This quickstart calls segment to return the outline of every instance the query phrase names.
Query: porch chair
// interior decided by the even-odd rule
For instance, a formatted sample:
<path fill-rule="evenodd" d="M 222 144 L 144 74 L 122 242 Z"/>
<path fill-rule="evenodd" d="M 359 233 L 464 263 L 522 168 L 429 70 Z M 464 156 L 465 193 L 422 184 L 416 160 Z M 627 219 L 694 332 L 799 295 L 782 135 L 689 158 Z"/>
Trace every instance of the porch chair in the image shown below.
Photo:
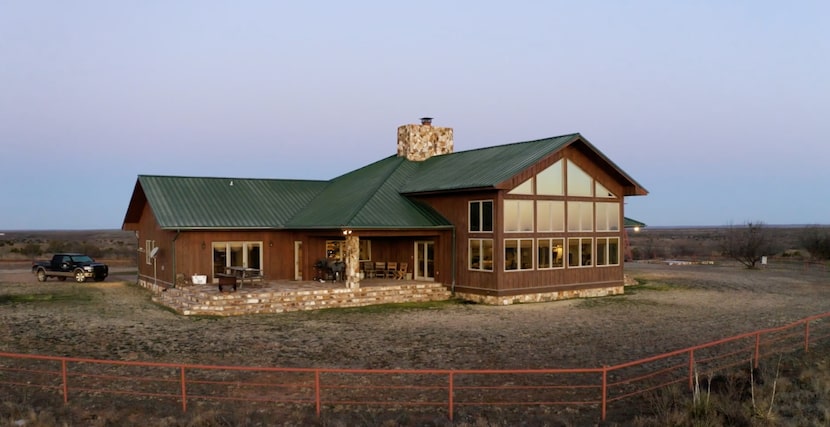
<path fill-rule="evenodd" d="M 386 266 L 385 262 L 375 262 L 374 272 L 373 277 L 385 277 L 386 270 Z"/>
<path fill-rule="evenodd" d="M 400 263 L 399 268 L 397 269 L 395 278 L 399 280 L 403 280 L 405 278 L 407 271 L 408 267 L 408 263 L 407 262 L 404 262 Z"/>
<path fill-rule="evenodd" d="M 387 265 L 385 273 L 385 277 L 394 279 L 396 277 L 397 269 L 397 262 L 387 262 Z"/>
<path fill-rule="evenodd" d="M 376 272 L 374 265 L 374 263 L 369 261 L 364 261 L 363 263 L 362 261 L 362 266 L 364 274 L 364 278 L 372 278 L 375 276 Z"/>

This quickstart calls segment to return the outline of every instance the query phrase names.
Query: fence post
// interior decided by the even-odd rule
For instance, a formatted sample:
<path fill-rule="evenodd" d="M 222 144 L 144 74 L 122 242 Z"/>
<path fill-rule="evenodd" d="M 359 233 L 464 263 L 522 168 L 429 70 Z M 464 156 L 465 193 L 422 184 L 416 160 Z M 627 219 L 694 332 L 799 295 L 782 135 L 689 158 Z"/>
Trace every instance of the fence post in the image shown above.
<path fill-rule="evenodd" d="M 449 420 L 453 422 L 454 406 L 454 372 L 450 370 L 448 380 L 448 410 Z"/>
<path fill-rule="evenodd" d="M 761 336 L 760 332 L 756 332 L 755 336 L 756 338 L 755 344 L 755 348 L 753 368 L 758 368 L 759 366 L 760 348 L 760 342 Z"/>
<path fill-rule="evenodd" d="M 694 373 L 694 367 L 695 363 L 694 354 L 694 349 L 690 349 L 689 354 L 688 380 L 688 384 L 689 390 L 693 390 L 694 385 L 693 381 Z"/>
<path fill-rule="evenodd" d="M 810 326 L 810 322 L 808 318 L 806 321 L 805 319 L 805 336 L 804 349 L 805 353 L 809 351 L 809 342 Z"/>
<path fill-rule="evenodd" d="M 320 378 L 320 370 L 315 368 L 315 392 L 316 410 L 316 414 L 319 419 L 321 412 L 321 401 Z"/>
<path fill-rule="evenodd" d="M 602 372 L 602 385 L 601 408 L 601 421 L 606 421 L 607 401 L 607 377 L 608 367 L 603 365 Z"/>
<path fill-rule="evenodd" d="M 182 408 L 183 412 L 187 412 L 187 401 L 186 382 L 185 367 L 181 365 L 180 370 L 180 382 L 181 388 Z"/>
<path fill-rule="evenodd" d="M 64 401 L 65 404 L 68 403 L 68 381 L 67 368 L 66 359 L 61 359 L 61 365 L 62 385 Z"/>

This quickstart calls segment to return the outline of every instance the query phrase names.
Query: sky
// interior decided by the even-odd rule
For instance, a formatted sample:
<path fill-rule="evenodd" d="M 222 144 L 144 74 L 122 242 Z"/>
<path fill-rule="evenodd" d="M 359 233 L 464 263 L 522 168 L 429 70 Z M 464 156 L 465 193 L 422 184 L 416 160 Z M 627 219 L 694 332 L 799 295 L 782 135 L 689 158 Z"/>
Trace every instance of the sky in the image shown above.
<path fill-rule="evenodd" d="M 455 151 L 459 151 L 579 132 L 648 191 L 648 197 L 626 197 L 625 215 L 654 226 L 715 226 L 760 221 L 769 224 L 830 224 L 830 1 L 524 1 L 314 2 L 282 1 L 83 1 L 0 0 L 0 230 L 120 229 L 138 174 L 328 180 L 396 153 L 396 127 L 433 116 L 433 125 L 454 128 Z"/>

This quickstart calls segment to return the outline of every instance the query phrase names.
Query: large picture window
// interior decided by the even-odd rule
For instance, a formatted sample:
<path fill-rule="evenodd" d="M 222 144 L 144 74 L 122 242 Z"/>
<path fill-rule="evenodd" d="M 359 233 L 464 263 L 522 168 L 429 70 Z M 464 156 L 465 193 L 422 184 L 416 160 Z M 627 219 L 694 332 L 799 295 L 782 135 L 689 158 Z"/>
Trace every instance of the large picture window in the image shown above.
<path fill-rule="evenodd" d="M 609 265 L 619 265 L 619 238 L 614 237 L 612 238 L 597 238 L 596 249 L 596 263 L 598 266 Z"/>
<path fill-rule="evenodd" d="M 509 200 L 504 200 L 504 227 L 506 232 L 533 232 L 533 200 Z"/>
<path fill-rule="evenodd" d="M 469 239 L 468 255 L 469 263 L 468 269 L 472 270 L 491 271 L 493 270 L 493 239 Z"/>
<path fill-rule="evenodd" d="M 568 219 L 567 218 L 568 227 L 568 231 L 575 232 L 593 231 L 593 221 L 594 217 L 593 212 L 593 202 L 575 202 L 571 201 L 567 203 Z"/>
<path fill-rule="evenodd" d="M 549 195 L 560 196 L 564 194 L 564 189 L 563 170 L 562 165 L 563 161 L 561 159 L 544 170 L 537 175 L 537 194 L 542 195 Z"/>
<path fill-rule="evenodd" d="M 568 238 L 568 267 L 578 267 L 591 266 L 593 261 L 592 256 L 592 238 Z"/>
<path fill-rule="evenodd" d="M 597 231 L 620 231 L 620 204 L 615 202 L 598 202 L 596 205 L 596 225 Z"/>
<path fill-rule="evenodd" d="M 567 194 L 570 196 L 582 196 L 589 197 L 593 195 L 593 180 L 591 177 L 572 161 L 567 161 Z"/>
<path fill-rule="evenodd" d="M 505 247 L 505 271 L 530 270 L 534 269 L 533 258 L 533 239 L 507 239 L 504 241 Z"/>
<path fill-rule="evenodd" d="M 560 238 L 554 238 L 550 239 L 537 239 L 537 268 L 541 269 L 564 268 L 564 239 Z"/>
<path fill-rule="evenodd" d="M 471 201 L 469 204 L 469 232 L 493 232 L 493 201 L 488 200 L 486 201 Z"/>
<path fill-rule="evenodd" d="M 556 201 L 540 200 L 536 202 L 537 208 L 537 231 L 542 232 L 562 232 L 565 228 L 565 203 L 562 201 Z"/>

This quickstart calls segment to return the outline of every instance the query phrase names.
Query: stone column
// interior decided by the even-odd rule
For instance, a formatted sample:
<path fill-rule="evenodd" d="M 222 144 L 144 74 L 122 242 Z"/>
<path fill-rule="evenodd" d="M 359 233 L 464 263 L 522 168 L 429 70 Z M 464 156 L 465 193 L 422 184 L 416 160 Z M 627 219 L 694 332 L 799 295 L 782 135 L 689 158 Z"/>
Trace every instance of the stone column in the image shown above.
<path fill-rule="evenodd" d="M 345 240 L 346 286 L 350 289 L 358 289 L 360 280 L 359 275 L 359 238 L 351 234 L 350 229 L 343 233 L 346 235 Z"/>

